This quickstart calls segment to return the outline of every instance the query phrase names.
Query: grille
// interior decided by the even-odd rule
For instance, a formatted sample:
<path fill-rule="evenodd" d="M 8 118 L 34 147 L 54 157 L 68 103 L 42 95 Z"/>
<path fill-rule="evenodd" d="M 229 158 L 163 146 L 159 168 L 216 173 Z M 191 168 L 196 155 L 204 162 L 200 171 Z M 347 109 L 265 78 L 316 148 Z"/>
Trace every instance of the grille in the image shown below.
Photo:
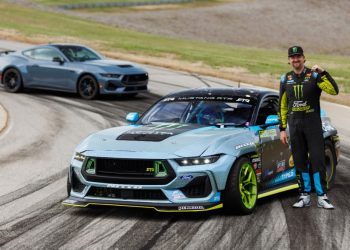
<path fill-rule="evenodd" d="M 106 175 L 130 176 L 153 176 L 153 172 L 146 171 L 153 167 L 154 161 L 155 160 L 140 160 L 118 159 L 109 159 L 99 158 L 96 160 L 97 170 L 97 174 Z"/>
<path fill-rule="evenodd" d="M 90 158 L 96 160 L 96 174 L 90 174 L 84 170 L 82 172 L 84 178 L 90 181 L 99 182 L 121 184 L 146 184 L 157 185 L 166 184 L 175 178 L 175 173 L 172 168 L 167 161 L 163 161 L 148 159 L 127 159 L 105 158 Z"/>
<path fill-rule="evenodd" d="M 126 84 L 132 84 L 139 83 L 145 81 L 149 80 L 148 79 L 148 74 L 137 74 L 135 75 L 126 75 L 122 78 L 122 82 Z"/>
<path fill-rule="evenodd" d="M 209 177 L 207 176 L 200 176 L 195 178 L 184 187 L 180 190 L 189 198 L 196 198 L 205 197 L 209 195 L 211 193 L 212 189 Z"/>
<path fill-rule="evenodd" d="M 95 187 L 91 187 L 87 195 L 89 196 L 105 198 L 127 199 L 144 200 L 167 200 L 166 196 L 164 194 L 161 190 L 143 190 L 121 189 L 107 188 Z"/>

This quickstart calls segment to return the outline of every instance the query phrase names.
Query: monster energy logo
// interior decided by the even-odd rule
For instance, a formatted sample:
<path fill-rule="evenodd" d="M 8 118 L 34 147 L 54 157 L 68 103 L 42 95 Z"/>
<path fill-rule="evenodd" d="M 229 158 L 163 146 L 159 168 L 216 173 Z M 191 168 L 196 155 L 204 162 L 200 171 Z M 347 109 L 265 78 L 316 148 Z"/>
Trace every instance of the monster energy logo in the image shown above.
<path fill-rule="evenodd" d="M 297 47 L 293 47 L 293 53 L 297 52 Z"/>
<path fill-rule="evenodd" d="M 294 94 L 297 99 L 301 99 L 299 98 L 303 97 L 303 85 L 295 85 L 294 87 L 293 85 L 294 93 Z"/>

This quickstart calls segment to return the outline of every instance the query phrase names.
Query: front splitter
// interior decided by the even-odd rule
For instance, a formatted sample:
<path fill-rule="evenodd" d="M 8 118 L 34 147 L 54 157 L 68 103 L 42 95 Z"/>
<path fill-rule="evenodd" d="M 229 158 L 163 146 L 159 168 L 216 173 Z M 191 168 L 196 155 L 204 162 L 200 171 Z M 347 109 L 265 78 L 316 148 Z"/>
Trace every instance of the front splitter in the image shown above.
<path fill-rule="evenodd" d="M 85 207 L 97 205 L 100 206 L 105 206 L 128 207 L 153 209 L 159 212 L 202 212 L 214 210 L 219 209 L 223 207 L 223 203 L 216 203 L 194 204 L 189 204 L 185 203 L 179 204 L 160 204 L 154 205 L 149 203 L 141 202 L 116 201 L 106 200 L 90 200 L 82 199 L 74 197 L 70 197 L 61 203 L 66 206 L 81 207 Z"/>

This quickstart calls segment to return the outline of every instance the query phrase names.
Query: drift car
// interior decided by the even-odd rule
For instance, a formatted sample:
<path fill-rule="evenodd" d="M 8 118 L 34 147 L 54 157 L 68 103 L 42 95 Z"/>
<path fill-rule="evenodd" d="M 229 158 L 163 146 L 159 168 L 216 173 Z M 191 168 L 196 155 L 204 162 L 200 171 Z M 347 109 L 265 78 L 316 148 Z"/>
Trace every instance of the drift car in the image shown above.
<path fill-rule="evenodd" d="M 278 94 L 273 92 L 247 89 L 221 88 L 206 88 L 183 91 L 168 95 L 157 102 L 140 117 L 138 113 L 131 113 L 126 116 L 131 125 L 112 128 L 90 135 L 77 147 L 69 168 L 68 183 L 68 198 L 62 204 L 73 206 L 85 207 L 91 205 L 126 206 L 152 208 L 162 212 L 185 211 L 204 211 L 222 208 L 232 213 L 249 214 L 255 209 L 257 199 L 285 191 L 299 188 L 293 161 L 289 148 L 280 142 L 278 124 Z M 331 125 L 329 118 L 322 111 L 322 119 L 324 131 L 327 171 L 326 181 L 329 185 L 333 182 L 339 155 L 339 142 L 336 129 Z"/>
<path fill-rule="evenodd" d="M 147 91 L 148 77 L 148 73 L 143 69 L 129 62 L 106 59 L 101 55 L 89 48 L 84 46 L 71 44 L 49 44 L 31 48 L 21 51 L 16 52 L 10 51 L 0 51 L 0 82 L 8 92 L 18 92 L 24 88 L 29 88 L 44 89 L 77 93 L 84 99 L 91 99 L 95 98 L 100 94 L 121 94 L 133 96 L 141 92 Z"/>

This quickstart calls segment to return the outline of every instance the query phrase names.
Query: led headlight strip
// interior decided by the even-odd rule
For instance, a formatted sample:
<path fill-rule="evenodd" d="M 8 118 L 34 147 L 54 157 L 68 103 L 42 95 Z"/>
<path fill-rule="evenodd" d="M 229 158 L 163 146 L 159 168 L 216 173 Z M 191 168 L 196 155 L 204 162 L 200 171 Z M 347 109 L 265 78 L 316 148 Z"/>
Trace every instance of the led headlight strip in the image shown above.
<path fill-rule="evenodd" d="M 185 166 L 200 165 L 211 164 L 216 162 L 220 157 L 220 155 L 214 155 L 214 156 L 196 157 L 187 158 L 175 159 L 176 162 L 181 166 Z"/>
<path fill-rule="evenodd" d="M 74 156 L 74 159 L 82 162 L 84 161 L 86 156 L 81 153 L 77 152 L 76 152 Z"/>

